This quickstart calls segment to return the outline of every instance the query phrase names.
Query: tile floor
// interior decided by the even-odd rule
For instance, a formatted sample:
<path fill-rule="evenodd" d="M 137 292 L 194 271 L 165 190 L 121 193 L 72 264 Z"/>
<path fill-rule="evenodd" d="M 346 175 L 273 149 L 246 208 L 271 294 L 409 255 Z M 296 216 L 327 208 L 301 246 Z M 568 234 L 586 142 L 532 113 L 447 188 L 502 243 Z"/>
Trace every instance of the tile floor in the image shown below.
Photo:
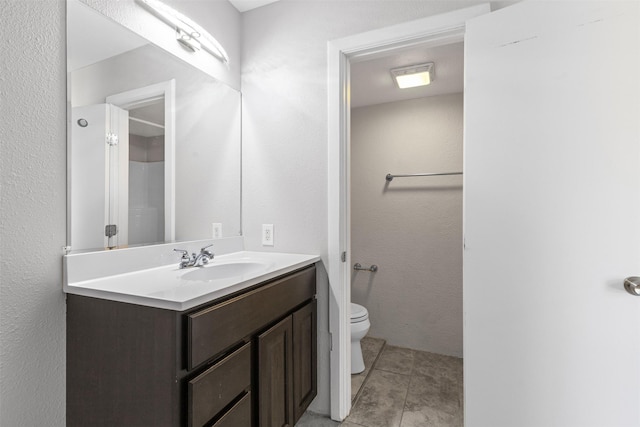
<path fill-rule="evenodd" d="M 343 423 L 338 423 L 322 416 L 310 413 L 305 414 L 296 427 L 459 427 L 463 427 L 462 390 L 462 380 L 463 366 L 462 359 L 387 345 L 382 340 L 366 337 L 362 342 L 366 370 L 361 374 L 352 376 L 352 396 L 354 403 L 351 413 Z"/>

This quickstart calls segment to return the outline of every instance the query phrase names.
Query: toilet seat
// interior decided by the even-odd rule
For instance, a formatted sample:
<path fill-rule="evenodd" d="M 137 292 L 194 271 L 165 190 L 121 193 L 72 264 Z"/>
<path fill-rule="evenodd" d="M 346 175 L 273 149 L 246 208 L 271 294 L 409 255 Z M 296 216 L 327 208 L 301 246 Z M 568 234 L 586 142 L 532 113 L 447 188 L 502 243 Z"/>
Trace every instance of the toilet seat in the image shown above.
<path fill-rule="evenodd" d="M 355 323 L 362 322 L 368 319 L 368 312 L 366 308 L 360 305 L 351 302 L 350 323 Z"/>

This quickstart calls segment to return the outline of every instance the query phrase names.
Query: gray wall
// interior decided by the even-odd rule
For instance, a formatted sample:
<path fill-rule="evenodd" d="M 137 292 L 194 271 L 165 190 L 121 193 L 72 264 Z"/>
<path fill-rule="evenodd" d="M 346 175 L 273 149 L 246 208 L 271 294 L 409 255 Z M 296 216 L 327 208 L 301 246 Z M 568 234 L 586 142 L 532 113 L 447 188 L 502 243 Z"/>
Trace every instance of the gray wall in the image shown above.
<path fill-rule="evenodd" d="M 364 264 L 378 264 L 378 273 L 358 272 L 352 275 L 352 301 L 364 305 L 369 310 L 371 326 L 369 335 L 386 339 L 388 344 L 462 357 L 462 176 L 406 178 L 398 178 L 387 184 L 385 177 L 387 173 L 406 174 L 412 173 L 462 171 L 463 99 L 462 93 L 415 99 L 352 109 L 351 120 L 351 216 L 352 260 Z"/>
<path fill-rule="evenodd" d="M 459 1 L 281 1 L 243 13 L 242 73 L 243 109 L 243 229 L 247 248 L 251 250 L 271 250 L 321 254 L 326 261 L 327 251 L 327 41 L 469 6 L 481 2 Z M 330 298 L 327 279 L 324 275 L 319 282 L 320 303 L 319 308 L 319 394 L 311 409 L 323 413 L 329 413 L 329 359 L 328 302 Z M 262 223 L 275 224 L 273 249 L 261 247 L 260 233 Z"/>

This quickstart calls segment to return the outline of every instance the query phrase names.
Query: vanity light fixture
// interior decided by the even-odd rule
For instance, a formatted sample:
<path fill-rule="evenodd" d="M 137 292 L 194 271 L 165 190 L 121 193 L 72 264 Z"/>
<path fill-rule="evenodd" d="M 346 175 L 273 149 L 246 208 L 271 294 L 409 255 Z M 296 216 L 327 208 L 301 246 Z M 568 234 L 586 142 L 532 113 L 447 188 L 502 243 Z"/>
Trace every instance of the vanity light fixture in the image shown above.
<path fill-rule="evenodd" d="M 434 63 L 432 62 L 408 66 L 389 70 L 397 86 L 401 89 L 429 85 L 434 79 Z"/>
<path fill-rule="evenodd" d="M 158 0 L 135 0 L 163 21 L 175 29 L 177 41 L 184 47 L 193 52 L 195 52 L 201 49 L 207 52 L 226 64 L 228 64 L 229 60 L 227 53 L 217 40 L 205 30 L 191 19 L 162 2 Z"/>

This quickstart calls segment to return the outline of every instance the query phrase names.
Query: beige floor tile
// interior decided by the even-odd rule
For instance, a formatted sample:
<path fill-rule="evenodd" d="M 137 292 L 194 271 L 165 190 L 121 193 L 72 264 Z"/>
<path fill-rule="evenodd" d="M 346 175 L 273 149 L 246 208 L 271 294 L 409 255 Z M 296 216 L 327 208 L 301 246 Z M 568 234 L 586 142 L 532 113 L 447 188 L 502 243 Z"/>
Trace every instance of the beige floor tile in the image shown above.
<path fill-rule="evenodd" d="M 361 345 L 365 367 L 365 373 L 369 373 L 368 372 L 378 356 L 382 349 L 385 343 L 385 340 L 377 338 L 367 336 L 361 340 Z"/>
<path fill-rule="evenodd" d="M 414 355 L 414 361 L 412 375 L 431 376 L 435 378 L 446 377 L 461 384 L 463 380 L 463 359 L 455 357 L 426 352 L 416 351 Z"/>
<path fill-rule="evenodd" d="M 374 368 L 377 369 L 404 375 L 410 375 L 412 372 L 414 360 L 414 355 L 415 351 L 410 349 L 387 345 L 383 349 Z"/>
<path fill-rule="evenodd" d="M 364 386 L 361 394 L 357 402 L 352 409 L 351 414 L 347 417 L 346 421 L 370 427 L 399 427 L 407 391 L 409 384 L 409 376 L 373 369 Z"/>
<path fill-rule="evenodd" d="M 384 340 L 366 337 L 362 342 L 363 354 L 366 369 L 364 373 L 352 376 L 352 398 L 357 392 L 356 388 L 361 384 L 362 390 L 348 417 L 341 425 L 325 417 L 314 415 L 305 415 L 296 427 L 323 427 L 327 426 L 356 427 L 463 427 L 463 361 L 459 358 L 412 350 L 404 348 L 384 345 Z"/>
<path fill-rule="evenodd" d="M 351 376 L 351 398 L 352 402 L 353 402 L 365 381 L 366 377 L 366 376 L 361 373 L 362 374 L 356 374 Z"/>
<path fill-rule="evenodd" d="M 344 421 L 344 422 L 340 424 L 340 427 L 368 427 L 368 426 L 360 424 L 356 424 L 348 421 Z"/>
<path fill-rule="evenodd" d="M 381 339 L 370 337 L 366 337 L 361 340 L 361 344 L 365 369 L 364 371 L 358 374 L 351 375 L 351 398 L 353 402 L 365 380 L 384 345 L 385 341 Z"/>
<path fill-rule="evenodd" d="M 463 427 L 463 420 L 461 416 L 457 414 L 450 414 L 433 408 L 426 407 L 411 411 L 404 411 L 401 423 L 401 427 Z"/>
<path fill-rule="evenodd" d="M 404 409 L 406 411 L 417 411 L 424 407 L 435 409 L 453 415 L 455 415 L 461 412 L 461 406 L 459 388 L 459 383 L 446 377 L 435 378 L 431 376 L 418 376 L 414 375 L 411 378 Z"/>
<path fill-rule="evenodd" d="M 339 422 L 331 420 L 328 416 L 313 413 L 306 411 L 300 419 L 295 425 L 295 427 L 336 427 L 342 425 Z"/>

